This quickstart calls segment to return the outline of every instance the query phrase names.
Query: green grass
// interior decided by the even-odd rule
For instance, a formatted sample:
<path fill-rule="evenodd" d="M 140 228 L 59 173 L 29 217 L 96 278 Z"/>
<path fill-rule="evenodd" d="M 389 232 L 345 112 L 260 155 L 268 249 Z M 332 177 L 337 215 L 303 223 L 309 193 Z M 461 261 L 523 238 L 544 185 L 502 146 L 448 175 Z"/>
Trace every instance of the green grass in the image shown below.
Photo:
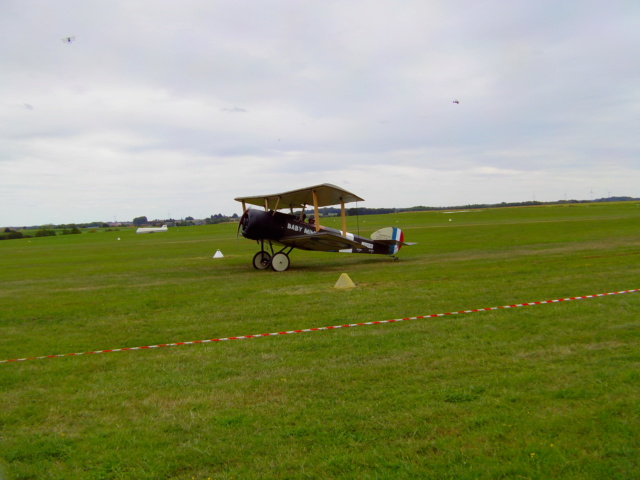
<path fill-rule="evenodd" d="M 149 479 L 356 478 L 360 479 L 433 478 L 627 479 L 640 477 L 640 315 L 640 292 L 609 297 L 327 331 L 166 348 L 0 364 L 0 479 Z M 161 234 L 136 235 L 134 229 L 0 242 L 0 360 L 263 333 L 407 317 L 640 288 L 640 207 L 634 203 L 495 209 L 459 213 L 425 212 L 349 218 L 349 231 L 366 234 L 385 226 L 399 226 L 416 246 L 403 248 L 398 263 L 382 257 L 294 251 L 288 272 L 255 271 L 250 264 L 257 245 L 236 235 L 234 225 L 175 228 Z M 347 272 L 358 288 L 343 291 L 332 288 L 342 272 Z M 212 259 L 218 248 L 225 258 Z"/>

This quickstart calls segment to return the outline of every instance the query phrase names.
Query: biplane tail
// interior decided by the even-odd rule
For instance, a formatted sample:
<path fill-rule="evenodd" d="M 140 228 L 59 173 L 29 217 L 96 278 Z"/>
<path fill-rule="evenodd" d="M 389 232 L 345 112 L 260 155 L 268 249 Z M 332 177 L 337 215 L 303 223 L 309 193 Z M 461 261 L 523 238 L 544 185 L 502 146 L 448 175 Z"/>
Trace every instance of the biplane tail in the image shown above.
<path fill-rule="evenodd" d="M 397 253 L 403 245 L 415 245 L 415 243 L 408 242 L 404 242 L 404 235 L 401 229 L 394 227 L 386 227 L 375 232 L 371 235 L 371 239 L 377 242 L 389 245 L 389 255 L 393 255 Z"/>

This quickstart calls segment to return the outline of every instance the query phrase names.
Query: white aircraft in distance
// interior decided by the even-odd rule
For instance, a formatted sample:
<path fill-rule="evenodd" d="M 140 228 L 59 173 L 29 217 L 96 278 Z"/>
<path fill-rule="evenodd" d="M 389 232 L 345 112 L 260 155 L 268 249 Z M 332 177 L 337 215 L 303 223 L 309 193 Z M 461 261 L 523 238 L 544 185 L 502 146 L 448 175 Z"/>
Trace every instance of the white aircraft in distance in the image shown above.
<path fill-rule="evenodd" d="M 276 271 L 286 271 L 290 266 L 289 254 L 294 249 L 334 252 L 376 254 L 390 256 L 397 260 L 396 254 L 403 245 L 414 245 L 404 241 L 404 235 L 399 228 L 387 227 L 375 232 L 368 238 L 346 232 L 346 222 L 345 203 L 360 201 L 364 199 L 329 183 L 278 194 L 235 198 L 236 201 L 242 202 L 243 212 L 238 229 L 245 238 L 258 241 L 261 250 L 253 257 L 253 266 L 259 270 L 270 268 Z M 329 206 L 341 204 L 342 230 L 321 226 L 318 211 L 319 207 Z M 314 215 L 306 223 L 304 211 L 308 205 L 314 205 Z M 247 204 L 256 205 L 264 209 L 247 208 Z M 297 216 L 293 212 L 293 208 L 302 210 Z M 280 250 L 274 250 L 274 244 L 283 246 Z M 279 212 L 280 209 L 289 209 L 290 213 Z"/>
<path fill-rule="evenodd" d="M 169 228 L 165 225 L 161 226 L 163 227 L 142 227 L 138 228 L 136 232 L 137 234 L 148 233 L 154 233 L 167 232 Z"/>

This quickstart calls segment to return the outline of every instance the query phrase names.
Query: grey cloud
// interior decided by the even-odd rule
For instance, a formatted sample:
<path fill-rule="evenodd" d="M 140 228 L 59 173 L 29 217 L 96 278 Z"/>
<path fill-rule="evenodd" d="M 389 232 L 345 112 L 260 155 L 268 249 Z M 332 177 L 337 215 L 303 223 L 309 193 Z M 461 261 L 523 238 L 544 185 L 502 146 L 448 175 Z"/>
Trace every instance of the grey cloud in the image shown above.
<path fill-rule="evenodd" d="M 587 196 L 591 189 L 640 196 L 640 140 L 637 135 L 637 109 L 640 104 L 640 64 L 631 60 L 640 55 L 640 4 L 586 0 L 523 2 L 499 0 L 312 2 L 213 2 L 193 0 L 178 3 L 122 0 L 73 1 L 6 0 L 0 7 L 0 27 L 7 36 L 21 41 L 0 43 L 3 87 L 0 91 L 0 192 L 11 192 L 11 198 L 0 199 L 17 206 L 0 214 L 0 225 L 109 219 L 118 214 L 146 214 L 146 205 L 157 205 L 159 217 L 166 211 L 194 215 L 197 209 L 234 212 L 233 196 L 291 189 L 319 179 L 336 184 L 350 182 L 349 189 L 367 198 L 369 206 L 401 206 L 529 200 L 534 189 L 539 200 Z M 81 212 L 63 190 L 50 187 L 63 172 L 68 183 L 96 185 Z M 154 187 L 136 186 L 136 197 L 130 196 L 121 179 L 152 170 Z M 77 39 L 67 46 L 59 40 L 72 33 Z M 115 169 L 100 170 L 106 158 Z M 166 193 L 161 199 L 151 193 L 159 188 Z M 41 196 L 35 195 L 28 185 L 38 185 Z M 33 165 L 47 166 L 40 175 Z"/>

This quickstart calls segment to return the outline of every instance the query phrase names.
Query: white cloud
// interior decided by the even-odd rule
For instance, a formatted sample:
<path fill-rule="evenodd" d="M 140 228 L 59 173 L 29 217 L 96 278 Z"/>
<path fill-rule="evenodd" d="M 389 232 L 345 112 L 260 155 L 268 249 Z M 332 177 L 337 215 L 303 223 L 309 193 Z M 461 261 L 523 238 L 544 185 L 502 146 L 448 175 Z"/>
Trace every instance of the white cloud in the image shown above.
<path fill-rule="evenodd" d="M 213 213 L 240 213 L 233 197 L 279 191 L 325 182 L 341 185 L 368 199 L 364 206 L 454 205 L 472 203 L 580 198 L 610 194 L 640 196 L 640 140 L 636 134 L 640 92 L 640 65 L 633 61 L 640 53 L 640 5 L 622 1 L 515 2 L 503 0 L 308 2 L 213 2 L 193 0 L 178 3 L 149 1 L 9 0 L 0 4 L 0 28 L 11 41 L 0 44 L 3 87 L 0 91 L 0 201 L 12 207 L 0 210 L 0 225 L 75 222 L 131 216 L 207 216 Z M 68 45 L 59 40 L 72 34 L 76 40 Z"/>

